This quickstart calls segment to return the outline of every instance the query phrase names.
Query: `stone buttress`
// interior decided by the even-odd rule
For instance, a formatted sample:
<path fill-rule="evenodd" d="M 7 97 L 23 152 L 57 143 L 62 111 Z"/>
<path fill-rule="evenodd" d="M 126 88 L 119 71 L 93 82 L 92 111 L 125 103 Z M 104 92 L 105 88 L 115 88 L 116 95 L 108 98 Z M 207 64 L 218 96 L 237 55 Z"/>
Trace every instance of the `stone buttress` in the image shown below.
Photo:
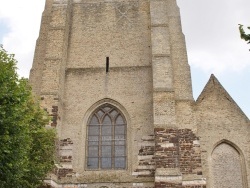
<path fill-rule="evenodd" d="M 46 110 L 51 117 L 51 121 L 48 126 L 56 129 L 58 134 L 57 161 L 55 168 L 45 181 L 49 187 L 58 188 L 102 188 L 106 187 L 115 188 L 119 187 L 150 188 L 203 188 L 207 187 L 216 188 L 247 188 L 250 181 L 250 123 L 248 118 L 213 75 L 196 101 L 192 98 L 192 89 L 190 69 L 187 59 L 185 40 L 181 27 L 180 14 L 176 0 L 46 0 L 45 8 L 42 17 L 39 36 L 37 40 L 33 65 L 30 74 L 30 81 L 34 93 L 41 102 L 41 106 Z M 94 169 L 89 168 L 88 159 L 93 148 L 89 136 L 90 117 L 94 117 L 101 107 L 110 107 L 122 115 L 124 128 L 122 142 L 125 149 L 119 155 L 125 159 L 122 164 L 126 167 L 121 169 L 115 168 L 114 159 L 112 168 L 107 170 L 100 165 L 100 161 L 107 156 L 102 154 L 103 138 L 100 130 L 98 134 L 98 168 Z M 117 160 L 114 147 L 122 147 L 116 144 L 114 129 L 110 132 L 113 136 L 111 141 L 113 149 L 107 153 Z M 99 119 L 99 131 L 103 119 Z"/>

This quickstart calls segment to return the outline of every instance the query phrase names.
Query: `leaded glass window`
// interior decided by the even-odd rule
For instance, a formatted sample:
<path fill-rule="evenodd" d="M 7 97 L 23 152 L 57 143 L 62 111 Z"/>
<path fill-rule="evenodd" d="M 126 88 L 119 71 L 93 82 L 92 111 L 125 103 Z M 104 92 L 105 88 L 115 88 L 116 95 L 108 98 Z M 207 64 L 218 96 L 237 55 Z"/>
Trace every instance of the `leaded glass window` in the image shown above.
<path fill-rule="evenodd" d="M 113 106 L 107 104 L 98 108 L 90 117 L 87 129 L 88 135 L 87 168 L 95 170 L 116 169 L 126 169 L 126 129 L 127 127 L 125 119 L 121 112 Z"/>

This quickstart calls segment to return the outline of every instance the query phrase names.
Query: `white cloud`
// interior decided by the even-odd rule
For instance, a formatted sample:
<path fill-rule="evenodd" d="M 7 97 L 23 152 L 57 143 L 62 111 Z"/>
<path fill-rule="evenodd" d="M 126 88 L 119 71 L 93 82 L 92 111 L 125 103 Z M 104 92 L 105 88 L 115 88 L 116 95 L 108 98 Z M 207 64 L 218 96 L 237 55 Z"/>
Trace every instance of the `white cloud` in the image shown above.
<path fill-rule="evenodd" d="M 238 72 L 250 67 L 250 54 L 248 50 L 250 47 L 245 41 L 241 40 L 238 28 L 238 24 L 241 23 L 246 25 L 250 24 L 247 20 L 250 16 L 250 13 L 246 7 L 250 6 L 250 0 L 240 0 L 236 1 L 232 0 L 219 0 L 221 1 L 213 0 L 208 1 L 206 0 L 188 0 L 190 1 L 182 0 L 177 0 L 181 9 L 183 25 L 183 30 L 186 37 L 187 46 L 190 65 L 199 68 L 206 73 L 224 74 L 230 72 Z"/>
<path fill-rule="evenodd" d="M 20 76 L 28 77 L 32 62 L 35 45 L 36 40 L 38 36 L 40 22 L 41 18 L 41 14 L 44 7 L 45 0 L 0 0 L 0 20 L 5 23 L 8 28 L 8 33 L 3 37 L 2 41 L 5 49 L 10 53 L 14 53 L 16 58 L 18 61 L 18 72 Z"/>
<path fill-rule="evenodd" d="M 228 46 L 223 49 L 222 45 L 221 49 L 217 47 L 213 48 L 193 49 L 188 50 L 188 55 L 191 66 L 196 66 L 194 67 L 199 68 L 203 71 L 207 73 L 214 73 L 217 75 L 225 73 L 235 72 L 239 72 L 242 71 L 248 67 L 250 67 L 250 54 L 247 48 L 242 44 L 241 43 L 242 46 L 237 45 L 233 47 Z"/>

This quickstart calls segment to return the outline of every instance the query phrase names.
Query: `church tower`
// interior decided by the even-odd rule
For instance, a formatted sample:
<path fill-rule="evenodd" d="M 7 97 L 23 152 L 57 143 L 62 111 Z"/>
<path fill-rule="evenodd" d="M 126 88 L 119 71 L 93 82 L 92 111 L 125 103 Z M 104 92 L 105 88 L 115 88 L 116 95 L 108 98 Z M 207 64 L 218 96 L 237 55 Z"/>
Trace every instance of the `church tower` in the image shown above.
<path fill-rule="evenodd" d="M 200 134 L 205 134 L 198 129 L 205 121 L 204 113 L 207 108 L 206 98 L 207 94 L 205 90 L 198 102 L 193 101 L 190 70 L 187 60 L 185 41 L 181 28 L 179 9 L 175 0 L 47 0 L 42 18 L 40 32 L 36 47 L 33 65 L 30 74 L 30 81 L 34 93 L 41 98 L 41 105 L 53 117 L 50 126 L 57 130 L 59 139 L 58 148 L 58 157 L 59 161 L 53 173 L 49 175 L 46 181 L 53 188 L 62 188 L 130 187 L 143 187 L 204 188 L 210 184 L 206 179 L 211 172 L 208 167 L 208 156 L 205 149 L 201 150 Z M 247 188 L 247 168 L 238 162 L 239 170 L 243 169 L 236 187 Z M 239 112 L 244 129 L 249 128 L 249 120 Z M 230 145 L 218 145 L 219 149 L 213 152 L 215 156 L 220 155 L 220 148 L 235 147 Z M 217 180 L 211 176 L 211 187 Z M 245 142 L 250 141 L 244 136 Z M 238 153 L 237 149 L 231 151 Z M 217 79 L 212 77 L 213 82 Z"/>

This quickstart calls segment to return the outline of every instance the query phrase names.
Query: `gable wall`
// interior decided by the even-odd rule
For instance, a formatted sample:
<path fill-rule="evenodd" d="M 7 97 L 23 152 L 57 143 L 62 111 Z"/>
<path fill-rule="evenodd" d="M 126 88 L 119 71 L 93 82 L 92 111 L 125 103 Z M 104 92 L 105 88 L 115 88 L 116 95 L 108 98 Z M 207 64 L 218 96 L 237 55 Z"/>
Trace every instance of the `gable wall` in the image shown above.
<path fill-rule="evenodd" d="M 213 177 L 212 172 L 212 154 L 215 147 L 220 143 L 224 141 L 231 143 L 233 147 L 237 147 L 241 152 L 241 162 L 242 168 L 244 172 L 242 176 L 243 180 L 243 187 L 247 188 L 247 177 L 249 179 L 249 161 L 250 156 L 249 143 L 249 121 L 239 108 L 216 79 L 214 79 L 209 81 L 208 85 L 205 88 L 198 100 L 195 113 L 196 113 L 196 119 L 197 123 L 198 135 L 200 138 L 202 151 L 202 155 L 204 174 L 207 179 L 208 187 L 212 187 Z M 233 167 L 235 165 L 233 159 L 229 166 Z M 224 183 L 227 186 L 226 182 L 220 181 L 222 187 Z M 216 168 L 220 168 L 219 166 Z"/>

